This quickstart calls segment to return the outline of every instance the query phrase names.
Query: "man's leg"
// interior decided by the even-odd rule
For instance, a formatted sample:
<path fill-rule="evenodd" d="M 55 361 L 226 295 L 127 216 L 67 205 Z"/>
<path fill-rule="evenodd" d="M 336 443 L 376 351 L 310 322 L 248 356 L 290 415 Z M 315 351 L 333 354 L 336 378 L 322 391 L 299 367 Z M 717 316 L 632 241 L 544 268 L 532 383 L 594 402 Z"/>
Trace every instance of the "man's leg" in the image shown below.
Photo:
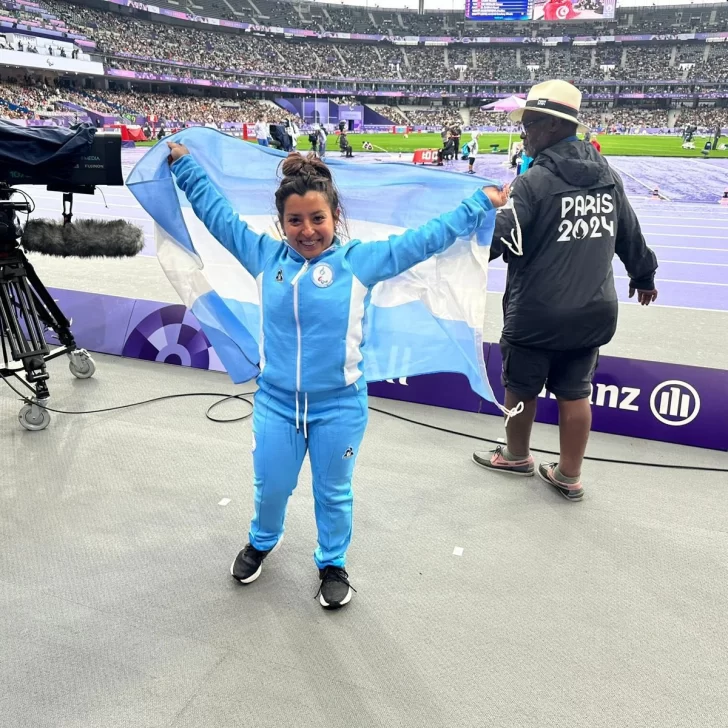
<path fill-rule="evenodd" d="M 588 398 L 573 400 L 558 399 L 560 443 L 560 456 L 558 468 L 561 474 L 567 478 L 580 478 L 583 460 L 590 432 L 592 417 L 591 405 Z"/>
<path fill-rule="evenodd" d="M 537 407 L 537 397 L 544 385 L 548 374 L 551 354 L 541 350 L 515 346 L 502 339 L 500 344 L 503 361 L 501 381 L 506 390 L 505 405 L 510 411 L 523 401 L 524 408 L 521 413 L 510 418 L 506 427 L 506 447 L 501 446 L 489 452 L 476 452 L 473 456 L 474 462 L 488 469 L 524 476 L 532 476 L 535 471 L 533 458 L 530 453 L 530 438 Z"/>
<path fill-rule="evenodd" d="M 509 419 L 506 428 L 506 436 L 507 450 L 514 459 L 527 458 L 530 454 L 530 440 L 533 423 L 535 419 L 537 407 L 537 398 L 526 399 L 512 391 L 506 390 L 505 399 L 505 407 L 512 411 L 521 401 L 524 405 L 523 412 Z"/>
<path fill-rule="evenodd" d="M 592 418 L 591 407 L 589 400 L 593 376 L 598 362 L 598 348 L 568 352 L 562 352 L 554 357 L 548 377 L 547 388 L 557 397 L 559 410 L 560 450 L 560 458 L 558 463 L 545 463 L 540 465 L 538 471 L 541 478 L 552 486 L 566 498 L 573 501 L 580 500 L 584 493 L 581 483 L 581 469 L 590 431 Z"/>

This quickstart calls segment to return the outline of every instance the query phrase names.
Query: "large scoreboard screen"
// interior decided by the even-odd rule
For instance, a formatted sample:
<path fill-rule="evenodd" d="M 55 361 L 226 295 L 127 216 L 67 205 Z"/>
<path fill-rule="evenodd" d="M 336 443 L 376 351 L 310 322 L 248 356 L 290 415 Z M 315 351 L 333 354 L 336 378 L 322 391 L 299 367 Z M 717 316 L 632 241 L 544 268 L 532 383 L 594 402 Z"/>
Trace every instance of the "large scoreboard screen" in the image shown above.
<path fill-rule="evenodd" d="M 466 0 L 466 17 L 473 20 L 490 22 L 503 20 L 520 21 L 532 20 L 533 14 L 533 0 Z"/>
<path fill-rule="evenodd" d="M 533 20 L 542 21 L 595 20 L 614 19 L 617 0 L 466 0 L 466 17 L 471 20 L 484 22 L 505 21 L 524 21 Z"/>

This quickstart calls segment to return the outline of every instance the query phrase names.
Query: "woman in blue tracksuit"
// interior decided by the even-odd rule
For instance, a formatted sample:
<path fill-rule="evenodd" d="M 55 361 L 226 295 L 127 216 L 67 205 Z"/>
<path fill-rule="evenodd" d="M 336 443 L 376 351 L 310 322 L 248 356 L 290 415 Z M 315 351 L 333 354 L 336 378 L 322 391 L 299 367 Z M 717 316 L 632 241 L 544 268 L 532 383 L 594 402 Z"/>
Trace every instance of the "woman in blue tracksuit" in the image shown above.
<path fill-rule="evenodd" d="M 287 502 L 295 487 L 307 449 L 311 460 L 318 543 L 314 556 L 321 582 L 318 598 L 325 609 L 346 605 L 353 595 L 344 566 L 352 530 L 352 473 L 368 419 L 367 388 L 363 373 L 363 333 L 365 313 L 373 286 L 448 248 L 459 237 L 472 235 L 485 221 L 487 212 L 506 203 L 508 191 L 491 187 L 479 190 L 454 210 L 419 228 L 371 245 L 352 240 L 344 246 L 335 235 L 340 216 L 339 199 L 328 167 L 313 155 L 291 154 L 282 164 L 283 179 L 276 193 L 276 205 L 286 242 L 249 230 L 183 145 L 168 142 L 173 173 L 198 218 L 256 279 L 261 299 L 260 366 L 253 418 L 255 509 L 247 544 L 230 568 L 234 578 L 247 585 L 260 575 L 263 561 L 281 542 Z"/>

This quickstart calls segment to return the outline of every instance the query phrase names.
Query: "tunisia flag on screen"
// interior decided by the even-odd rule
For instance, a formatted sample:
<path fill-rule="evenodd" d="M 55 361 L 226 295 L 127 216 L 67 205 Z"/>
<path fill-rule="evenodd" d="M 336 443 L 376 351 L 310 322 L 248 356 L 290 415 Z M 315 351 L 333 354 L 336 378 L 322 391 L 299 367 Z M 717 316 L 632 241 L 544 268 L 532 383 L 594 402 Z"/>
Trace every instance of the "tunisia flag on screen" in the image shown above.
<path fill-rule="evenodd" d="M 544 16 L 544 20 L 549 21 L 560 21 L 572 19 L 578 17 L 578 13 L 574 11 L 573 5 L 571 0 L 550 0 L 543 5 Z"/>

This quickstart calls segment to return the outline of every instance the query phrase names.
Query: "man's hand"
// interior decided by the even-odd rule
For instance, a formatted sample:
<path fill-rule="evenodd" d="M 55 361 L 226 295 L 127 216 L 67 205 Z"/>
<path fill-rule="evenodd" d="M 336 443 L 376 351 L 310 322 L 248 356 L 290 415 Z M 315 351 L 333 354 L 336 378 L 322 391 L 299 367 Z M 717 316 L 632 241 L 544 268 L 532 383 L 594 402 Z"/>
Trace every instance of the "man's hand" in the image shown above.
<path fill-rule="evenodd" d="M 190 154 L 189 149 L 185 145 L 172 142 L 167 142 L 167 146 L 169 147 L 170 151 L 168 158 L 168 163 L 171 165 L 180 158 L 186 155 Z"/>
<path fill-rule="evenodd" d="M 510 184 L 505 184 L 502 189 L 492 186 L 482 188 L 484 192 L 495 208 L 503 207 L 507 203 L 510 193 Z"/>
<path fill-rule="evenodd" d="M 658 293 L 658 289 L 646 290 L 642 290 L 636 289 L 630 286 L 629 291 L 629 298 L 632 298 L 637 291 L 638 297 L 638 301 L 641 305 L 646 306 L 657 299 Z"/>

